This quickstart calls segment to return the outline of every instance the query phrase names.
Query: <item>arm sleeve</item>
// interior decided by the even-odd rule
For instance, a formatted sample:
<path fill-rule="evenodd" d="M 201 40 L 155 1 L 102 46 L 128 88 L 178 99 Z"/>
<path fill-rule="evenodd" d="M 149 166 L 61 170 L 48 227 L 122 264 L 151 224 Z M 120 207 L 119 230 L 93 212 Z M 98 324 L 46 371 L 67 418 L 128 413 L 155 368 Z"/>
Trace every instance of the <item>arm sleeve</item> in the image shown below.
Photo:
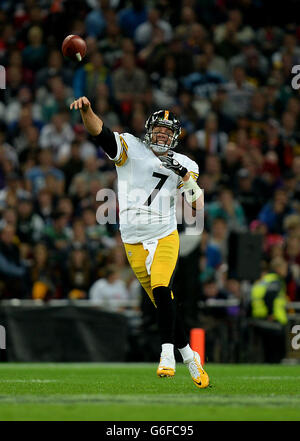
<path fill-rule="evenodd" d="M 107 127 L 103 125 L 101 133 L 93 138 L 97 146 L 100 146 L 105 152 L 109 157 L 113 158 L 117 156 L 118 148 L 114 133 L 108 128 Z"/>
<path fill-rule="evenodd" d="M 123 137 L 116 132 L 112 132 L 110 129 L 105 126 L 103 126 L 100 134 L 94 138 L 96 145 L 101 147 L 110 159 L 114 161 L 116 166 L 120 166 L 124 165 L 128 157 L 127 153 L 128 147 Z"/>

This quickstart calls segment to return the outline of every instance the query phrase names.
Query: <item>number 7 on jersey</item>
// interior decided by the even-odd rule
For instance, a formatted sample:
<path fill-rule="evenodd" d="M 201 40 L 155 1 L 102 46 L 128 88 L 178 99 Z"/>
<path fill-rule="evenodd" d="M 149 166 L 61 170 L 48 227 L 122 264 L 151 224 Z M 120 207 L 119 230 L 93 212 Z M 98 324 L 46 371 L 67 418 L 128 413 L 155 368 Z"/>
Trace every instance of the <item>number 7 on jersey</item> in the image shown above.
<path fill-rule="evenodd" d="M 157 172 L 153 172 L 153 177 L 159 178 L 159 182 L 158 183 L 144 204 L 145 206 L 149 206 L 153 201 L 162 187 L 165 183 L 168 177 L 168 176 Z"/>

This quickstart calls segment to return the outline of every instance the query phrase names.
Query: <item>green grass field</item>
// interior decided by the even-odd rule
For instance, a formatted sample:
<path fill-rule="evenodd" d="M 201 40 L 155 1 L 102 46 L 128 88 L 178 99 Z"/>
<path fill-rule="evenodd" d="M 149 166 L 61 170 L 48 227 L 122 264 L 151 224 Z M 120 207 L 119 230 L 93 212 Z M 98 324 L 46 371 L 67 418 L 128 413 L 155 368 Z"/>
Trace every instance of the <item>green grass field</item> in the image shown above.
<path fill-rule="evenodd" d="M 135 420 L 156 421 L 242 420 L 300 420 L 300 366 L 242 365 L 206 365 L 213 386 L 203 390 L 195 388 L 185 366 L 178 364 L 175 378 L 156 378 L 156 364 L 98 364 L 92 363 L 48 364 L 27 364 L 1 363 L 0 368 L 0 420 L 84 420 L 129 421 Z"/>

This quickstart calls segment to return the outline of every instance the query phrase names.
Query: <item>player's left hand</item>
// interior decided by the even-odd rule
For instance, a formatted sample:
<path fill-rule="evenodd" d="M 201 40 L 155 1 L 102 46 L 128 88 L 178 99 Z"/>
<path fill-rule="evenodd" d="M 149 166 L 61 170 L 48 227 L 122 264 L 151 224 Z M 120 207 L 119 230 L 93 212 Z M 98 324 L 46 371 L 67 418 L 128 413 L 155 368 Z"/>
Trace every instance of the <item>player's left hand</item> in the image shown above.
<path fill-rule="evenodd" d="M 177 160 L 172 157 L 173 156 L 169 154 L 164 156 L 159 156 L 159 158 L 161 161 L 164 167 L 171 170 L 178 175 L 183 178 L 186 174 L 188 171 L 187 169 L 180 164 Z"/>

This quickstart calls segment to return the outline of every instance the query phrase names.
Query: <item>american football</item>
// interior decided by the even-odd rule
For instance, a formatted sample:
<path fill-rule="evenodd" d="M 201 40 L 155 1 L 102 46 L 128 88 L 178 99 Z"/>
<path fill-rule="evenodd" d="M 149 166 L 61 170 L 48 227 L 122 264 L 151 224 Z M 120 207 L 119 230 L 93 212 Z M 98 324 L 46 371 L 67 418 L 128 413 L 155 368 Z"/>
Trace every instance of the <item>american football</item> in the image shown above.
<path fill-rule="evenodd" d="M 87 48 L 86 42 L 79 36 L 77 35 L 68 35 L 64 40 L 62 44 L 62 52 L 64 56 L 74 61 L 79 61 L 79 62 L 84 58 L 86 54 Z"/>

